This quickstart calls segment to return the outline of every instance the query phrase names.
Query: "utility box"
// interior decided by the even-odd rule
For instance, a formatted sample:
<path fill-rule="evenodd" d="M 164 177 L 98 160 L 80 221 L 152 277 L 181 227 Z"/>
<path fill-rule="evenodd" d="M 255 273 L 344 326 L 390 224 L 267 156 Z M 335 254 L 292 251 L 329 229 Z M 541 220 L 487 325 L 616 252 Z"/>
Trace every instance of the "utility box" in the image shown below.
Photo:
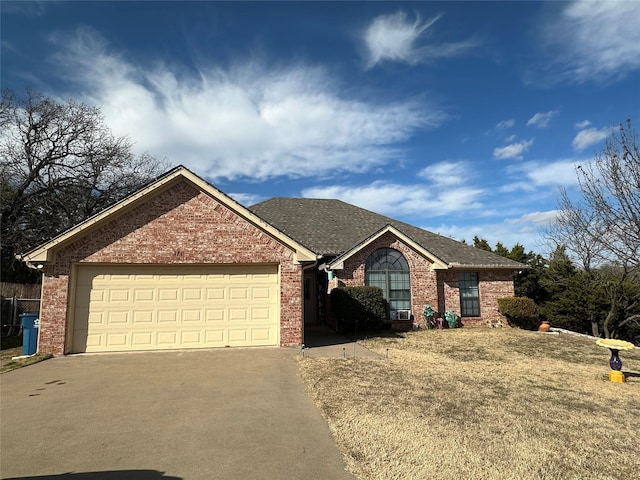
<path fill-rule="evenodd" d="M 25 313 L 20 315 L 21 323 L 23 330 L 23 355 L 34 355 L 37 351 L 37 346 L 39 323 L 39 313 Z"/>

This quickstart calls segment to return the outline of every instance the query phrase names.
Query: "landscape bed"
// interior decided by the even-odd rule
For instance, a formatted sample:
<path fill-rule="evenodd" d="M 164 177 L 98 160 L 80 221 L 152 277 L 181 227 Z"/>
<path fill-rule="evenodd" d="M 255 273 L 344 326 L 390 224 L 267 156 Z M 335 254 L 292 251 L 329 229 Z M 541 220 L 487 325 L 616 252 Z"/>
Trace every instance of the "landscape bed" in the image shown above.
<path fill-rule="evenodd" d="M 423 478 L 446 479 L 606 479 L 637 478 L 640 474 L 640 445 L 637 440 L 640 417 L 640 350 L 620 352 L 628 382 L 620 384 L 608 382 L 609 351 L 596 345 L 595 340 L 566 334 L 554 335 L 514 329 L 487 329 L 429 330 L 363 340 L 363 344 L 381 355 L 380 359 L 332 359 L 302 358 L 299 362 L 300 372 L 309 392 L 325 416 L 351 472 L 361 479 L 410 479 Z"/>

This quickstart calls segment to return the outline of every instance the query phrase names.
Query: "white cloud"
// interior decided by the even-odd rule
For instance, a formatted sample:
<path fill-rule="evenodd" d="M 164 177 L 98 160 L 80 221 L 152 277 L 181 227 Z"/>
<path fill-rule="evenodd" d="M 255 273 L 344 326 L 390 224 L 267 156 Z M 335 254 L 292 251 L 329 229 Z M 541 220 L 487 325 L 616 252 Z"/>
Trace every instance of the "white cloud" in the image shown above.
<path fill-rule="evenodd" d="M 237 202 L 244 206 L 250 206 L 260 202 L 266 199 L 265 197 L 260 195 L 248 193 L 229 193 L 228 195 L 232 198 Z"/>
<path fill-rule="evenodd" d="M 522 154 L 533 144 L 533 138 L 528 141 L 524 141 L 517 143 L 512 144 L 502 147 L 495 148 L 493 153 L 493 157 L 497 159 L 509 159 L 511 158 L 519 160 L 523 158 Z"/>
<path fill-rule="evenodd" d="M 588 120 L 584 120 L 584 121 L 576 123 L 575 126 L 578 130 L 584 129 L 590 125 L 591 125 L 591 122 Z"/>
<path fill-rule="evenodd" d="M 512 219 L 506 219 L 505 223 L 511 224 L 530 223 L 541 225 L 544 225 L 550 223 L 556 219 L 558 215 L 559 211 L 557 210 L 552 210 L 548 211 L 542 211 L 544 212 L 537 211 L 524 214 L 518 218 Z"/>
<path fill-rule="evenodd" d="M 574 150 L 580 151 L 590 146 L 600 142 L 608 137 L 611 133 L 612 129 L 610 128 L 604 128 L 600 129 L 592 128 L 587 128 L 589 129 L 582 130 L 577 134 L 572 143 Z"/>
<path fill-rule="evenodd" d="M 585 161 L 570 159 L 566 159 L 549 163 L 535 162 L 527 162 L 509 167 L 507 172 L 513 176 L 520 177 L 524 176 L 526 180 L 519 180 L 517 183 L 521 189 L 530 189 L 543 186 L 554 186 L 559 185 L 568 186 L 577 184 L 576 167 Z"/>
<path fill-rule="evenodd" d="M 511 193 L 521 191 L 531 192 L 536 190 L 536 186 L 532 183 L 528 181 L 516 181 L 511 183 L 506 183 L 502 185 L 498 188 L 498 192 L 503 193 Z"/>
<path fill-rule="evenodd" d="M 527 126 L 532 125 L 536 126 L 540 128 L 546 128 L 551 120 L 558 112 L 558 110 L 553 110 L 555 111 L 550 111 L 542 113 L 537 113 L 527 121 Z"/>
<path fill-rule="evenodd" d="M 455 212 L 466 212 L 483 208 L 479 198 L 484 194 L 483 190 L 470 187 L 449 188 L 435 189 L 430 185 L 406 185 L 377 181 L 371 184 L 363 186 L 343 185 L 334 185 L 326 187 L 314 187 L 303 190 L 302 196 L 308 198 L 329 198 L 338 199 L 378 213 L 395 217 L 411 214 L 426 217 L 433 217 L 445 215 Z"/>
<path fill-rule="evenodd" d="M 420 38 L 440 19 L 441 15 L 422 21 L 418 15 L 413 22 L 404 11 L 399 11 L 393 14 L 378 16 L 373 20 L 364 33 L 364 42 L 367 52 L 367 63 L 370 68 L 383 61 L 387 60 L 415 64 L 439 58 L 444 58 L 459 55 L 478 45 L 473 40 L 449 43 L 437 43 L 426 45 L 418 45 Z"/>
<path fill-rule="evenodd" d="M 73 38 L 55 38 L 61 49 L 53 60 L 69 74 L 66 80 L 82 93 L 80 100 L 99 106 L 114 133 L 130 135 L 137 151 L 146 151 L 159 156 L 166 156 L 171 163 L 182 164 L 211 179 L 240 177 L 264 179 L 276 176 L 298 177 L 368 171 L 402 158 L 401 145 L 419 129 L 438 126 L 446 116 L 422 100 L 379 103 L 354 97 L 343 92 L 335 80 L 322 69 L 297 64 L 284 68 L 268 68 L 256 62 L 247 62 L 224 69 L 213 66 L 204 67 L 195 74 L 180 71 L 178 67 L 159 64 L 147 71 L 113 51 L 104 39 L 91 30 L 79 30 Z"/>
<path fill-rule="evenodd" d="M 471 175 L 472 170 L 467 162 L 461 161 L 455 162 L 442 162 L 427 166 L 418 172 L 418 176 L 427 180 L 433 185 L 444 186 L 458 185 L 468 181 Z"/>
<path fill-rule="evenodd" d="M 542 28 L 544 41 L 556 57 L 556 66 L 565 80 L 580 83 L 593 80 L 598 81 L 616 80 L 633 71 L 640 69 L 640 29 L 638 23 L 640 16 L 640 1 L 576 1 L 562 7 L 563 11 L 545 24 Z"/>
<path fill-rule="evenodd" d="M 516 228 L 514 225 L 507 222 L 500 222 L 498 223 L 483 223 L 467 224 L 463 226 L 447 224 L 433 225 L 429 225 L 421 227 L 427 230 L 458 240 L 465 240 L 468 245 L 473 245 L 473 237 L 476 236 L 487 241 L 492 248 L 499 242 L 503 244 L 506 248 L 511 249 L 515 244 L 519 243 L 524 246 L 526 251 L 532 250 L 539 253 L 545 254 L 546 247 L 543 240 L 533 224 L 525 223 Z"/>
<path fill-rule="evenodd" d="M 515 120 L 513 119 L 507 119 L 509 120 L 504 120 L 499 122 L 496 126 L 496 130 L 502 130 L 512 128 L 515 124 Z"/>

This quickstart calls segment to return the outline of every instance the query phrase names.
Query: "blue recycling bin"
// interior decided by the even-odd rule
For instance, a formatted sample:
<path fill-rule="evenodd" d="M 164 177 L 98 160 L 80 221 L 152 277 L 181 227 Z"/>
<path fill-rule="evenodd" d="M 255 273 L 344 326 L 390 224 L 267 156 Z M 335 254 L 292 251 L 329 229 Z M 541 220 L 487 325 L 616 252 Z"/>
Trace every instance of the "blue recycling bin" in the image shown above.
<path fill-rule="evenodd" d="M 31 355 L 37 352 L 38 329 L 39 325 L 39 313 L 25 313 L 20 315 L 21 323 L 23 330 L 23 355 Z"/>

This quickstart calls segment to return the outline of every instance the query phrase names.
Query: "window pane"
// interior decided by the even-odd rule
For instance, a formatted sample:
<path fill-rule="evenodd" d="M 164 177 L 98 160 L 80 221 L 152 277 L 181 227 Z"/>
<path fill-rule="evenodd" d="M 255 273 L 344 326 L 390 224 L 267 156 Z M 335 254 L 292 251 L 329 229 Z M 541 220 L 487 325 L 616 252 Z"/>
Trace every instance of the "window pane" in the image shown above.
<path fill-rule="evenodd" d="M 400 291 L 398 290 L 394 291 L 390 291 L 389 300 L 410 300 L 410 292 L 403 290 Z"/>
<path fill-rule="evenodd" d="M 461 316 L 480 316 L 479 288 L 478 283 L 478 274 L 474 272 L 464 272 L 459 274 L 459 288 L 460 300 Z"/>
<path fill-rule="evenodd" d="M 409 289 L 409 277 L 408 273 L 402 272 L 389 272 L 390 289 L 394 290 L 405 289 Z"/>
<path fill-rule="evenodd" d="M 391 310 L 410 310 L 410 300 L 391 300 L 390 299 L 389 304 Z"/>
<path fill-rule="evenodd" d="M 375 286 L 381 288 L 386 296 L 386 290 L 387 292 L 386 283 L 386 274 L 383 272 L 369 272 L 367 275 L 367 279 L 366 284 L 371 286 Z"/>

